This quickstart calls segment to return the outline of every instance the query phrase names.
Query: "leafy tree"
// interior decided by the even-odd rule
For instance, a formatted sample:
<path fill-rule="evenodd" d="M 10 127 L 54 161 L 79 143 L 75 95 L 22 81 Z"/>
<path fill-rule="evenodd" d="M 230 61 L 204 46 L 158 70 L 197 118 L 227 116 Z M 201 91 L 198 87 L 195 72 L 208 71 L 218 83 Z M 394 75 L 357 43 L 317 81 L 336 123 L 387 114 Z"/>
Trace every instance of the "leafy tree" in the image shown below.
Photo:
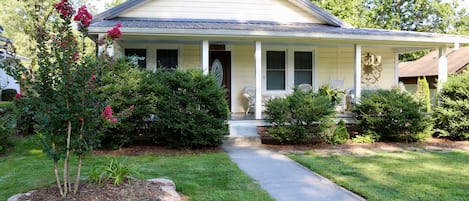
<path fill-rule="evenodd" d="M 96 90 L 98 84 L 97 75 L 102 74 L 106 69 L 101 60 L 94 59 L 94 54 L 86 54 L 86 40 L 92 16 L 84 5 L 75 13 L 69 0 L 62 0 L 54 4 L 44 4 L 43 2 L 25 3 L 22 11 L 27 19 L 32 20 L 26 28 L 30 31 L 36 45 L 34 53 L 36 55 L 33 61 L 39 67 L 34 70 L 27 69 L 19 65 L 16 69 L 21 73 L 13 72 L 8 68 L 8 73 L 18 78 L 23 74 L 26 79 L 27 98 L 25 98 L 25 104 L 34 115 L 35 129 L 42 143 L 44 152 L 53 160 L 55 178 L 61 195 L 65 196 L 72 191 L 70 172 L 70 163 L 71 155 L 76 155 L 78 159 L 75 178 L 74 193 L 78 190 L 81 168 L 84 155 L 93 149 L 97 145 L 96 136 L 98 130 L 105 125 L 117 121 L 112 115 L 111 107 L 107 105 L 102 114 Z M 79 35 L 75 34 L 72 28 L 72 20 L 77 23 Z M 59 171 L 58 162 L 62 158 L 64 162 L 63 171 Z M 114 38 L 110 35 L 106 40 L 111 42 Z M 114 29 L 107 33 L 116 33 Z M 64 180 L 59 179 L 61 173 Z"/>
<path fill-rule="evenodd" d="M 349 1 L 329 0 L 311 0 L 312 2 L 352 25 L 356 27 L 376 28 L 393 30 L 414 31 L 422 32 L 467 34 L 469 30 L 469 16 L 465 9 L 458 10 L 459 2 L 455 0 L 451 1 L 435 0 L 354 0 Z M 418 59 L 428 53 L 428 51 L 419 51 L 400 55 L 400 61 L 406 61 Z"/>
<path fill-rule="evenodd" d="M 106 2 L 104 7 L 107 9 L 111 8 L 120 4 L 126 1 L 127 0 L 114 0 L 110 2 Z"/>

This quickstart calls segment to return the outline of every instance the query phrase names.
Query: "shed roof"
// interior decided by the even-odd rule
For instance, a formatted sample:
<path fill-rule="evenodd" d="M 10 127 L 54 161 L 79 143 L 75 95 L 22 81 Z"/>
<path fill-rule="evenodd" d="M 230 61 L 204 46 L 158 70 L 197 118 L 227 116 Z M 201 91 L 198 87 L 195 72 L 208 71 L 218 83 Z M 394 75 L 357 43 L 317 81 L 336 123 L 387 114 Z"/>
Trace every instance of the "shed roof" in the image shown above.
<path fill-rule="evenodd" d="M 425 56 L 417 60 L 408 62 L 403 62 L 399 64 L 399 77 L 407 77 L 430 76 L 434 76 L 438 75 L 438 51 L 434 50 Z M 466 69 L 469 62 L 469 47 L 463 47 L 456 50 L 452 51 L 447 55 L 448 67 L 448 73 L 458 73 Z"/>

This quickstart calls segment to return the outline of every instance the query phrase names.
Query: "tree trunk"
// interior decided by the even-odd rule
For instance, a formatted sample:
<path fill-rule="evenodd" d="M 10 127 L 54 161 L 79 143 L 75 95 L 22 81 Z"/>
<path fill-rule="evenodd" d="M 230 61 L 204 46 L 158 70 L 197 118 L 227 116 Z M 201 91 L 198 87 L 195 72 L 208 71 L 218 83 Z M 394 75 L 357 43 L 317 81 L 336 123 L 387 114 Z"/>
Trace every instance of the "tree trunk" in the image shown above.
<path fill-rule="evenodd" d="M 71 189 L 71 185 L 69 181 L 69 168 L 70 150 L 71 132 L 71 121 L 69 120 L 68 122 L 67 129 L 66 156 L 64 160 L 64 169 L 63 173 L 64 179 L 64 188 L 65 196 Z M 67 105 L 68 107 L 68 103 L 67 101 Z"/>
<path fill-rule="evenodd" d="M 57 161 L 54 161 L 54 172 L 57 184 L 57 185 L 59 189 L 60 194 L 63 196 L 65 195 L 63 189 L 62 189 L 59 175 L 58 170 L 58 165 Z"/>
<path fill-rule="evenodd" d="M 74 194 L 76 194 L 78 190 L 79 186 L 81 170 L 82 162 L 83 158 L 83 154 L 82 152 L 79 156 L 78 161 L 77 171 L 75 180 L 74 189 Z M 84 120 L 81 122 L 80 135 L 80 141 L 82 140 L 83 136 Z"/>

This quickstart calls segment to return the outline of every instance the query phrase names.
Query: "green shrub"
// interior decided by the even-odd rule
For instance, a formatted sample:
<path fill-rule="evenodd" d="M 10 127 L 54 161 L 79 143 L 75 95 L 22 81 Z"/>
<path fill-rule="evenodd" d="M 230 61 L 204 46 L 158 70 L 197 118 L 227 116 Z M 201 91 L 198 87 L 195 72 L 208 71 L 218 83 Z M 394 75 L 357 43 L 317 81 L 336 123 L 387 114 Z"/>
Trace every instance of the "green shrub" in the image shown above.
<path fill-rule="evenodd" d="M 431 105 L 430 90 L 429 85 L 425 77 L 421 78 L 419 77 L 417 81 L 417 89 L 415 95 L 417 100 L 420 104 L 424 108 L 426 112 L 431 112 Z"/>
<path fill-rule="evenodd" d="M 469 71 L 464 73 L 450 76 L 447 82 L 443 84 L 442 89 L 438 96 L 439 96 L 438 101 L 439 99 L 438 106 L 434 109 L 435 127 L 438 129 L 445 131 L 448 137 L 454 139 L 465 140 L 469 140 Z"/>
<path fill-rule="evenodd" d="M 347 130 L 345 124 L 346 123 L 342 120 L 340 120 L 335 128 L 332 127 L 331 130 L 333 131 L 329 132 L 325 132 L 321 135 L 321 139 L 323 139 L 326 143 L 331 144 L 345 144 L 350 137 L 350 135 Z"/>
<path fill-rule="evenodd" d="M 154 92 L 157 99 L 155 103 L 156 111 L 156 115 L 158 119 L 156 123 L 158 126 L 155 135 L 156 141 L 172 147 L 185 148 L 185 147 L 194 148 L 212 146 L 219 146 L 222 142 L 223 136 L 228 134 L 228 127 L 226 122 L 228 115 L 228 106 L 225 97 L 225 91 L 217 85 L 215 77 L 211 75 L 203 75 L 201 71 L 197 70 L 181 71 L 159 71 L 153 72 L 145 77 L 148 83 L 156 82 L 156 84 L 150 86 Z"/>
<path fill-rule="evenodd" d="M 1 95 L 1 100 L 4 101 L 11 101 L 15 100 L 16 95 L 17 93 L 16 89 L 3 89 Z"/>
<path fill-rule="evenodd" d="M 340 103 L 344 94 L 344 93 L 345 92 L 333 89 L 332 89 L 327 85 L 323 85 L 318 89 L 318 93 L 321 95 L 328 97 L 330 101 L 334 102 L 336 104 Z"/>
<path fill-rule="evenodd" d="M 419 140 L 423 137 L 422 133 L 427 133 L 432 124 L 431 120 L 421 108 L 419 104 L 410 94 L 393 89 L 391 90 L 381 90 L 364 92 L 359 102 L 355 105 L 353 110 L 357 115 L 358 124 L 362 131 L 370 130 L 377 133 L 382 140 L 401 141 L 415 141 Z"/>
<path fill-rule="evenodd" d="M 4 152 L 6 149 L 10 144 L 10 136 L 14 133 L 15 127 L 15 110 L 14 103 L 10 102 L 0 102 L 0 153 Z"/>
<path fill-rule="evenodd" d="M 140 134 L 140 128 L 145 127 L 143 120 L 149 117 L 151 113 L 155 113 L 155 109 L 152 107 L 156 100 L 154 94 L 149 92 L 142 80 L 146 73 L 138 69 L 138 67 L 125 61 L 123 58 L 115 62 L 111 71 L 108 72 L 102 76 L 101 81 L 100 94 L 107 104 L 111 105 L 114 114 L 119 120 L 111 127 L 106 129 L 101 137 L 101 146 L 108 149 L 117 149 L 132 144 L 134 137 Z"/>
<path fill-rule="evenodd" d="M 312 138 L 315 136 L 319 137 L 322 132 L 331 125 L 334 112 L 334 103 L 326 96 L 315 93 L 305 93 L 295 88 L 293 93 L 285 98 L 272 99 L 266 103 L 266 113 L 268 116 L 268 120 L 273 126 L 268 129 L 268 134 L 282 143 L 293 144 L 297 144 L 310 143 Z"/>
<path fill-rule="evenodd" d="M 104 85 L 100 90 L 119 118 L 118 122 L 106 132 L 102 140 L 103 147 L 112 148 L 118 148 L 132 143 L 136 136 L 142 137 L 153 138 L 156 143 L 174 147 L 194 148 L 220 145 L 224 135 L 228 134 L 228 128 L 226 122 L 228 115 L 228 108 L 225 98 L 225 91 L 217 86 L 215 78 L 210 75 L 203 75 L 201 71 L 157 71 L 153 72 L 147 71 L 141 71 L 136 67 L 124 61 L 116 64 L 114 71 L 104 75 Z"/>
<path fill-rule="evenodd" d="M 379 135 L 373 131 L 367 130 L 361 135 L 356 135 L 353 139 L 352 137 L 352 142 L 355 143 L 373 143 L 377 141 L 379 141 Z"/>

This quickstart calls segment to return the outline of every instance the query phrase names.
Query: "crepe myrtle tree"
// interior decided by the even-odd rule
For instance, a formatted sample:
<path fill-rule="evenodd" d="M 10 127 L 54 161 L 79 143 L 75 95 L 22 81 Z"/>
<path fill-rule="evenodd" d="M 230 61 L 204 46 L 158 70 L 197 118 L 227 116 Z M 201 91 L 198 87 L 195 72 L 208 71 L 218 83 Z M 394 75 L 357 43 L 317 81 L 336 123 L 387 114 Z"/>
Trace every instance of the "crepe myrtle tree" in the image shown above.
<path fill-rule="evenodd" d="M 61 195 L 65 197 L 69 193 L 78 191 L 81 168 L 85 154 L 90 152 L 98 143 L 98 136 L 99 130 L 118 121 L 112 112 L 111 106 L 100 103 L 97 88 L 99 84 L 99 76 L 106 71 L 106 62 L 101 59 L 93 59 L 94 55 L 86 55 L 85 39 L 88 35 L 88 28 L 92 20 L 92 16 L 85 6 L 80 7 L 76 13 L 73 9 L 71 3 L 67 0 L 62 0 L 54 5 L 47 19 L 51 19 L 53 23 L 43 23 L 43 19 L 34 14 L 32 19 L 36 21 L 34 39 L 37 45 L 37 68 L 30 76 L 26 76 L 26 97 L 19 97 L 28 103 L 29 110 L 34 111 L 35 128 L 42 143 L 44 152 L 51 158 L 53 162 L 55 179 Z M 71 155 L 76 155 L 78 160 L 73 190 L 70 173 L 70 165 Z M 105 40 L 110 41 L 117 40 L 116 33 L 120 37 L 119 25 L 112 29 L 111 34 L 106 36 Z M 76 22 L 79 35 L 73 31 L 72 22 Z M 59 160 L 63 160 L 63 171 L 59 171 Z M 104 60 L 112 58 L 104 57 Z M 112 63 L 108 60 L 107 64 Z"/>

